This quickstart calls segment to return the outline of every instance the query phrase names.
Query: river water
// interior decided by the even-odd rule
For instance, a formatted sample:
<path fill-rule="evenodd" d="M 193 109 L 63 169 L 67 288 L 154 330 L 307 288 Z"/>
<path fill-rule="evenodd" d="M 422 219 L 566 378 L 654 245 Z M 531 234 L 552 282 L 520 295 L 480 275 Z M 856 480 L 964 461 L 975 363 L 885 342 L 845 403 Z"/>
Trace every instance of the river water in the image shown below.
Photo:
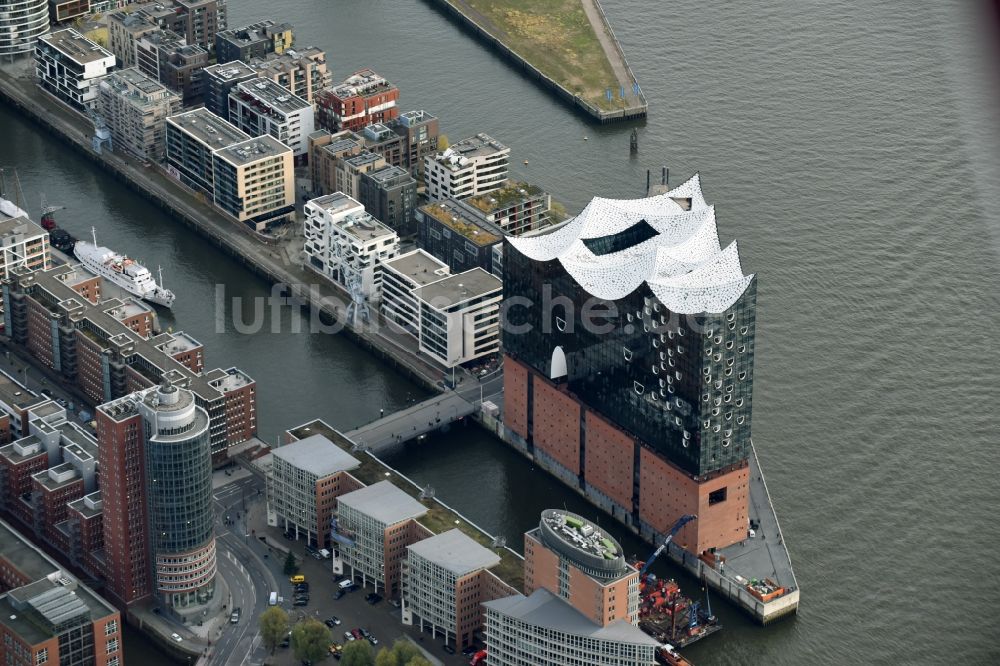
<path fill-rule="evenodd" d="M 574 213 L 593 196 L 641 196 L 647 168 L 671 167 L 672 183 L 700 170 L 706 196 L 717 208 L 723 240 L 739 239 L 746 269 L 760 274 L 754 436 L 803 593 L 798 617 L 763 630 L 717 602 L 727 629 L 688 652 L 698 665 L 765 663 L 995 663 L 1000 657 L 994 624 L 1000 591 L 994 554 L 1000 538 L 995 518 L 997 417 L 998 244 L 997 213 L 1000 203 L 994 89 L 979 64 L 986 61 L 977 33 L 981 20 L 966 3 L 853 4 L 845 1 L 729 3 L 605 1 L 605 8 L 650 102 L 650 119 L 638 125 L 640 155 L 628 155 L 629 126 L 594 127 L 525 80 L 422 2 L 287 0 L 278 9 L 262 0 L 230 0 L 232 25 L 272 16 L 295 25 L 298 44 L 323 47 L 337 79 L 368 65 L 400 85 L 403 108 L 423 108 L 439 116 L 442 130 L 455 140 L 482 130 L 512 147 L 516 173 L 548 189 Z M 318 416 L 346 430 L 423 394 L 345 339 L 288 332 L 298 313 L 284 311 L 282 330 L 250 336 L 216 331 L 214 296 L 217 283 L 231 296 L 263 297 L 269 286 L 24 121 L 0 108 L 0 164 L 17 166 L 25 192 L 69 207 L 57 215 L 78 235 L 94 224 L 101 240 L 165 269 L 167 284 L 179 294 L 172 323 L 206 343 L 209 366 L 239 364 L 258 380 L 261 436 L 273 441 L 279 430 Z M 564 505 L 600 519 L 577 496 L 477 429 L 460 426 L 391 461 L 480 524 L 517 544 L 544 506 Z"/>

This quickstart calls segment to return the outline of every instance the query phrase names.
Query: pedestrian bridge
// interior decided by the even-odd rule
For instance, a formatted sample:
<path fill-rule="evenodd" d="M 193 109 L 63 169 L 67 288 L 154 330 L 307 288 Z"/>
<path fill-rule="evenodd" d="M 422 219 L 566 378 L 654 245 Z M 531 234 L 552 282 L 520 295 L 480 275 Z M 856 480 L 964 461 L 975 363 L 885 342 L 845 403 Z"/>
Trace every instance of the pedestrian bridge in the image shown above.
<path fill-rule="evenodd" d="M 434 431 L 473 414 L 477 410 L 479 394 L 471 402 L 455 391 L 449 391 L 398 411 L 344 434 L 350 439 L 375 454 L 380 454 L 399 447 L 405 442 Z"/>

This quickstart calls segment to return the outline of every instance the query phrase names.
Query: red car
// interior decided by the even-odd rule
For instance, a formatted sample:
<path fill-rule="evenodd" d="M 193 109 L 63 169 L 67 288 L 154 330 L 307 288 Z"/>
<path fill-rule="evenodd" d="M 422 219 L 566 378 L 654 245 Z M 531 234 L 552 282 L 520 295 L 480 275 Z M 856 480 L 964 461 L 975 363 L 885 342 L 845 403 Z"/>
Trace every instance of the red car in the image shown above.
<path fill-rule="evenodd" d="M 351 631 L 353 636 L 354 636 L 356 640 L 361 640 L 363 639 L 363 635 L 360 630 L 361 629 L 356 628 Z"/>

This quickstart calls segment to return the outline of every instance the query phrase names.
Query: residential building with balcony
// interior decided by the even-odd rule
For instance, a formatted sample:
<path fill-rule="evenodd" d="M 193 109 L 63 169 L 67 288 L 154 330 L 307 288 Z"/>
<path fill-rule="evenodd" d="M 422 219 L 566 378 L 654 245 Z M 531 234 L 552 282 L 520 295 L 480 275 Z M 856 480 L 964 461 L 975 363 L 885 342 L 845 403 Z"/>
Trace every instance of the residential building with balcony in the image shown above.
<path fill-rule="evenodd" d="M 440 635 L 445 642 L 460 647 L 470 645 L 484 624 L 483 602 L 515 594 L 515 590 L 488 570 L 501 562 L 500 556 L 457 529 L 452 529 L 409 545 L 402 566 L 402 586 L 401 601 L 403 625 L 417 625 L 421 631 L 429 631 L 435 639 Z"/>
<path fill-rule="evenodd" d="M 214 202 L 219 209 L 258 232 L 269 230 L 277 226 L 291 222 L 294 218 L 294 166 L 292 149 L 270 135 L 264 135 L 216 150 L 213 155 Z"/>
<path fill-rule="evenodd" d="M 363 175 L 376 171 L 385 167 L 386 163 L 382 156 L 368 151 L 363 151 L 356 154 L 346 154 L 337 160 L 334 166 L 336 184 L 341 187 L 340 191 L 356 199 L 360 196 L 361 180 Z"/>
<path fill-rule="evenodd" d="M 229 121 L 252 136 L 269 135 L 292 149 L 294 157 L 306 158 L 309 149 L 308 137 L 314 130 L 314 112 L 311 104 L 270 79 L 258 77 L 237 83 L 229 94 Z"/>
<path fill-rule="evenodd" d="M 56 98 L 79 112 L 85 113 L 96 108 L 99 95 L 99 83 L 116 65 L 115 56 L 71 27 L 39 36 L 35 48 L 36 75 L 42 88 Z"/>
<path fill-rule="evenodd" d="M 8 9 L 0 15 L 0 57 L 15 57 L 33 53 L 38 38 L 49 31 L 50 21 L 47 0 L 14 0 L 5 2 L 3 6 Z"/>
<path fill-rule="evenodd" d="M 401 564 L 407 554 L 407 546 L 431 535 L 431 531 L 415 520 L 427 514 L 428 508 L 389 481 L 382 481 L 340 496 L 337 503 L 337 530 L 352 543 L 340 547 L 333 564 L 335 573 L 346 573 L 350 579 L 358 581 L 364 586 L 372 585 L 376 591 L 395 598 L 400 592 Z"/>
<path fill-rule="evenodd" d="M 381 289 L 380 310 L 387 320 L 405 330 L 415 337 L 419 337 L 420 327 L 420 304 L 413 292 L 417 289 L 446 277 L 451 273 L 447 265 L 423 250 L 414 250 L 382 263 L 380 267 L 381 277 Z"/>
<path fill-rule="evenodd" d="M 475 209 L 471 211 L 452 199 L 447 199 L 420 206 L 415 212 L 420 246 L 424 249 L 449 265 L 452 271 L 461 272 L 477 266 L 488 272 L 492 271 L 494 262 L 493 247 L 503 244 L 504 235 L 501 229 L 478 214 Z"/>
<path fill-rule="evenodd" d="M 86 15 L 91 12 L 91 0 L 48 0 L 50 19 L 53 24 L 60 24 Z"/>
<path fill-rule="evenodd" d="M 255 58 L 262 58 L 271 53 L 281 54 L 294 45 L 294 36 L 292 26 L 286 23 L 277 24 L 270 19 L 239 28 L 221 31 L 215 35 L 215 53 L 218 64 L 227 63 L 238 60 L 248 62 Z"/>
<path fill-rule="evenodd" d="M 100 82 L 100 113 L 112 132 L 112 146 L 117 151 L 133 155 L 140 159 L 152 162 L 162 162 L 166 152 L 165 137 L 166 118 L 181 112 L 182 97 L 154 79 L 144 74 L 137 67 L 112 72 Z"/>
<path fill-rule="evenodd" d="M 456 199 L 488 193 L 501 188 L 508 175 L 510 149 L 486 134 L 481 133 L 455 143 L 442 152 L 426 156 L 424 166 L 424 178 L 427 188 L 427 195 L 431 200 Z"/>
<path fill-rule="evenodd" d="M 396 256 L 399 251 L 399 240 L 396 232 L 372 217 L 357 200 L 339 192 L 310 200 L 305 206 L 306 221 L 304 226 L 306 266 L 343 288 L 354 296 L 372 302 L 377 301 L 380 293 L 381 279 L 380 265 Z"/>
<path fill-rule="evenodd" d="M 358 185 L 358 198 L 368 212 L 401 235 L 415 235 L 417 231 L 414 216 L 417 193 L 417 183 L 408 170 L 395 166 L 388 165 L 381 168 L 361 174 Z"/>
<path fill-rule="evenodd" d="M 335 514 L 338 496 L 359 489 L 363 484 L 348 473 L 361 465 L 359 461 L 323 435 L 317 434 L 273 449 L 271 455 L 272 460 L 267 476 L 267 500 L 268 522 L 294 534 L 297 539 L 304 534 L 308 544 L 323 549 L 330 544 L 331 519 Z"/>
<path fill-rule="evenodd" d="M 317 125 L 332 132 L 347 130 L 358 131 L 373 123 L 385 123 L 397 117 L 399 113 L 397 106 L 399 91 L 397 87 L 370 69 L 366 69 L 357 72 L 346 79 L 340 84 L 322 91 L 315 98 L 317 109 Z"/>
<path fill-rule="evenodd" d="M 187 45 L 199 46 L 209 52 L 213 50 L 217 32 L 225 29 L 227 22 L 226 0 L 156 0 L 152 2 L 132 3 L 126 8 L 120 8 L 107 14 L 109 50 L 115 54 L 120 65 L 125 68 L 137 66 L 136 49 L 138 40 L 145 35 L 160 29 L 174 33 Z"/>
<path fill-rule="evenodd" d="M 10 217 L 0 210 L 0 279 L 6 278 L 14 267 L 25 267 L 33 270 L 50 268 L 50 254 L 49 233 L 25 216 Z"/>
<path fill-rule="evenodd" d="M 172 90 L 182 95 L 184 106 L 190 106 L 201 103 L 204 95 L 204 78 L 203 71 L 209 61 L 209 53 L 204 47 L 188 44 L 182 35 L 166 29 L 157 29 L 142 35 L 136 42 L 136 65 L 143 73 L 157 80 Z"/>
<path fill-rule="evenodd" d="M 456 200 L 457 205 L 501 229 L 507 235 L 518 236 L 530 231 L 536 231 L 543 228 L 549 224 L 549 213 L 551 206 L 551 196 L 539 188 L 523 181 L 506 180 L 500 188 L 491 192 Z"/>
<path fill-rule="evenodd" d="M 269 79 L 285 88 L 293 94 L 312 104 L 316 93 L 333 85 L 332 73 L 328 70 L 325 52 L 317 47 L 307 47 L 303 49 L 287 49 L 280 53 L 269 53 L 263 57 L 255 57 L 246 64 L 257 72 L 257 76 Z"/>
<path fill-rule="evenodd" d="M 335 192 L 343 192 L 349 185 L 343 182 L 338 182 L 341 161 L 347 157 L 360 154 L 365 148 L 362 138 L 354 132 L 346 130 L 333 134 L 321 129 L 313 132 L 308 138 L 310 175 L 314 193 L 318 195 L 331 194 Z"/>
<path fill-rule="evenodd" d="M 205 105 L 211 112 L 229 122 L 229 95 L 237 84 L 258 77 L 257 71 L 241 61 L 230 61 L 231 62 L 211 65 L 203 69 L 204 85 L 204 99 Z"/>
<path fill-rule="evenodd" d="M 166 150 L 167 172 L 185 185 L 214 198 L 214 152 L 251 139 L 248 134 L 203 107 L 168 117 L 166 124 Z"/>

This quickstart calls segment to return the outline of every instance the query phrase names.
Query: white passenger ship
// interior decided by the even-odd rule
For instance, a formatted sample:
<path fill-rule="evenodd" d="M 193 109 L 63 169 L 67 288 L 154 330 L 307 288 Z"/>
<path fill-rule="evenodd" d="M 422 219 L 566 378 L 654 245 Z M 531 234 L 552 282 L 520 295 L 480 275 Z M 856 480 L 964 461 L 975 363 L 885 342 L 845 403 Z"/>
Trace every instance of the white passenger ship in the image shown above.
<path fill-rule="evenodd" d="M 74 254 L 87 270 L 113 283 L 148 302 L 170 308 L 175 298 L 174 293 L 162 287 L 162 273 L 160 277 L 160 285 L 154 280 L 149 270 L 136 261 L 97 244 L 96 237 L 96 230 L 92 228 L 93 243 L 78 241 L 74 247 Z"/>

